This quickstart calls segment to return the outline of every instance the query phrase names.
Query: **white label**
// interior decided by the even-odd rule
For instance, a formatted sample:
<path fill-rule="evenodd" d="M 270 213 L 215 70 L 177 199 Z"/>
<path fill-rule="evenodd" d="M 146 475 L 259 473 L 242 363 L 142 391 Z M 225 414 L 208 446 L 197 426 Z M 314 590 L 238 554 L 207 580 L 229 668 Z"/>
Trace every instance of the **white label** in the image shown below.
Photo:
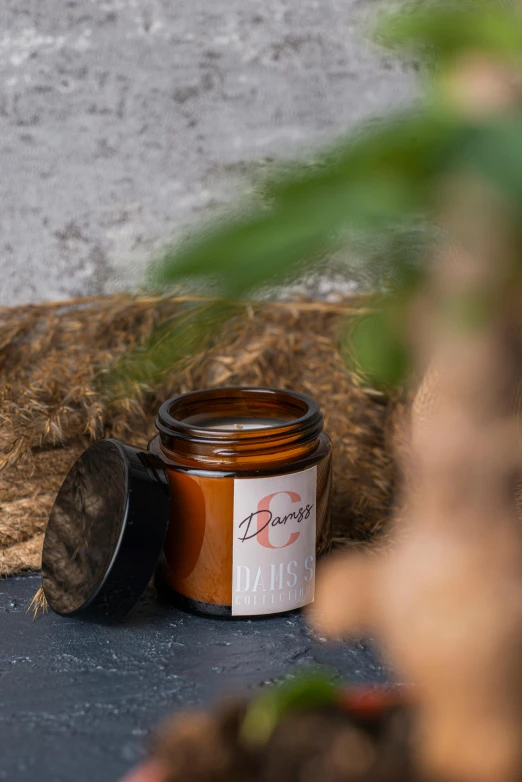
<path fill-rule="evenodd" d="M 300 472 L 265 478 L 234 478 L 234 522 L 232 615 L 259 615 L 282 612 L 298 608 L 312 602 L 314 598 L 316 533 L 316 488 L 317 468 L 315 466 Z"/>

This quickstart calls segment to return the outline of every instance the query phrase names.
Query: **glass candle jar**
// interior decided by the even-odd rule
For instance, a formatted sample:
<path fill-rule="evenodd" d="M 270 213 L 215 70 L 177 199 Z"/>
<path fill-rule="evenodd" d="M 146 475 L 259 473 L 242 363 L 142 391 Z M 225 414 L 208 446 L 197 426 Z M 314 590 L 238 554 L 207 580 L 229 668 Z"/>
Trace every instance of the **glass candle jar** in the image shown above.
<path fill-rule="evenodd" d="M 298 608 L 313 601 L 316 556 L 327 547 L 330 536 L 331 441 L 323 431 L 323 418 L 316 402 L 300 393 L 266 388 L 242 387 L 193 391 L 162 404 L 156 423 L 159 433 L 148 446 L 165 466 L 170 492 L 170 517 L 163 553 L 155 575 L 159 593 L 183 607 L 209 614 L 241 616 L 278 613 Z"/>

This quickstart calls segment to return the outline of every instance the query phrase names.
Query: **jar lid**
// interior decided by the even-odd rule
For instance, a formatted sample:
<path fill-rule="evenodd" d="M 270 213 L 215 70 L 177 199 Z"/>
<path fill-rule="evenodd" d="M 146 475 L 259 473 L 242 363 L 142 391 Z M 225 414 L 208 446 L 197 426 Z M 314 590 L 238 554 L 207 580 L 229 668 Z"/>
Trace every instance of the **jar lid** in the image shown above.
<path fill-rule="evenodd" d="M 51 511 L 45 535 L 42 558 L 42 585 L 46 599 L 53 610 L 63 616 L 83 616 L 98 619 L 113 620 L 121 618 L 136 604 L 152 577 L 161 554 L 169 519 L 169 492 L 167 476 L 160 460 L 150 453 L 112 439 L 96 442 L 80 456 L 64 480 Z"/>

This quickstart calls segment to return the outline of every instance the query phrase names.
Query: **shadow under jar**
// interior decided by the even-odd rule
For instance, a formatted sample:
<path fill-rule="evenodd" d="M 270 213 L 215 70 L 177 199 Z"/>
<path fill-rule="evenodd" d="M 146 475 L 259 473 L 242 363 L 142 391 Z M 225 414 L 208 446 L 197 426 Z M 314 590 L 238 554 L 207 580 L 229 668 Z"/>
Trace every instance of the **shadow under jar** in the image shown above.
<path fill-rule="evenodd" d="M 313 601 L 316 556 L 326 549 L 330 538 L 331 441 L 323 431 L 323 418 L 316 402 L 300 393 L 274 389 L 242 387 L 196 390 L 162 404 L 156 423 L 159 433 L 148 446 L 164 465 L 170 489 L 170 517 L 163 552 L 156 573 L 156 585 L 161 596 L 184 608 L 208 614 L 240 616 L 263 615 L 293 610 Z"/>

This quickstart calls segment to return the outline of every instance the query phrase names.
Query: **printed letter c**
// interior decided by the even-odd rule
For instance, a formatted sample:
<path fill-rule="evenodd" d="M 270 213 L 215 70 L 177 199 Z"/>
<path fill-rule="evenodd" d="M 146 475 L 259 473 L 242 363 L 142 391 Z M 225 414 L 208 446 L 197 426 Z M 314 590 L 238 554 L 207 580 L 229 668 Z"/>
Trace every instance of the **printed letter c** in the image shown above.
<path fill-rule="evenodd" d="M 300 532 L 293 532 L 286 543 L 280 546 L 275 546 L 270 542 L 269 535 L 270 524 L 266 525 L 263 529 L 262 514 L 258 513 L 258 528 L 257 541 L 263 546 L 270 549 L 280 549 L 291 545 L 300 537 Z M 295 492 L 289 491 L 283 491 L 281 492 L 276 492 L 265 497 L 258 503 L 258 512 L 262 511 L 269 511 L 271 502 L 274 497 L 280 494 L 286 494 L 290 499 L 292 503 L 301 502 L 301 496 Z"/>

